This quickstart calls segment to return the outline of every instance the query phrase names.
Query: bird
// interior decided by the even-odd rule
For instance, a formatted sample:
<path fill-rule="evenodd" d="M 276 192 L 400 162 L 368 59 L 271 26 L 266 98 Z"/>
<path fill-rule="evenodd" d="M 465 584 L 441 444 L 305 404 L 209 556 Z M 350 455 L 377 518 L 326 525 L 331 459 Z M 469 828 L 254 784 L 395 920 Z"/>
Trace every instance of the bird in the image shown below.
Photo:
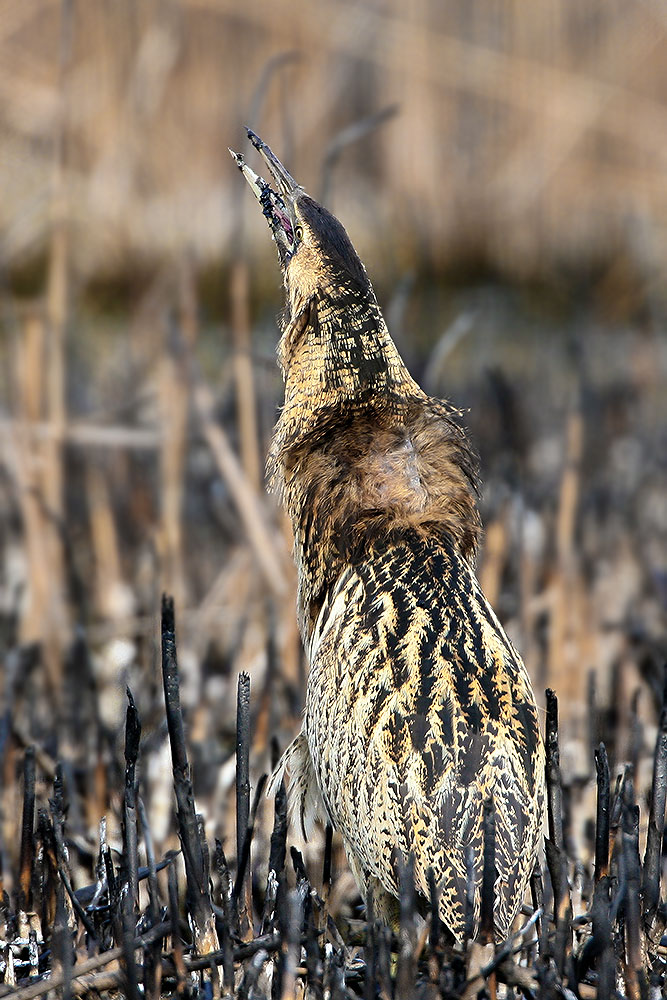
<path fill-rule="evenodd" d="M 284 381 L 284 403 L 275 426 L 267 459 L 268 485 L 278 494 L 292 524 L 297 572 L 297 619 L 309 663 L 302 730 L 281 757 L 271 782 L 274 789 L 288 773 L 290 810 L 307 838 L 318 819 L 339 830 L 358 889 L 374 914 L 396 925 L 402 875 L 410 864 L 417 896 L 425 904 L 435 881 L 439 916 L 454 943 L 479 934 L 484 857 L 484 808 L 493 808 L 495 823 L 492 935 L 499 941 L 510 935 L 539 853 L 545 796 L 544 751 L 535 698 L 525 665 L 481 591 L 473 566 L 480 535 L 478 460 L 453 404 L 428 396 L 410 374 L 391 337 L 368 276 L 342 224 L 299 185 L 264 141 L 248 128 L 248 138 L 270 172 L 271 183 L 253 170 L 242 155 L 229 149 L 261 207 L 277 249 L 286 298 L 277 353 Z"/>

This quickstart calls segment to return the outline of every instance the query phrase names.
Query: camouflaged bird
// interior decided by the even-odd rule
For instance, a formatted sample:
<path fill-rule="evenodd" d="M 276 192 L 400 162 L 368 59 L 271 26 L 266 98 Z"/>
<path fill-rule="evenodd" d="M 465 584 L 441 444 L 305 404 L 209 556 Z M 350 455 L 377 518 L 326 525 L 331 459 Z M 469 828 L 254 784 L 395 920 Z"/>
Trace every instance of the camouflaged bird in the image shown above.
<path fill-rule="evenodd" d="M 292 523 L 298 578 L 298 618 L 310 663 L 303 730 L 282 757 L 273 785 L 289 771 L 291 805 L 306 835 L 316 817 L 327 819 L 342 835 L 349 862 L 363 896 L 372 895 L 376 913 L 394 919 L 402 858 L 413 857 L 416 888 L 428 897 L 427 871 L 433 868 L 443 922 L 458 941 L 466 932 L 466 887 L 471 864 L 475 873 L 474 928 L 479 928 L 484 802 L 492 799 L 496 818 L 494 927 L 497 940 L 508 936 L 533 869 L 541 833 L 544 792 L 544 754 L 535 701 L 526 669 L 480 589 L 472 565 L 480 530 L 476 501 L 476 461 L 452 406 L 427 396 L 409 374 L 392 341 L 365 270 L 341 224 L 298 185 L 263 141 L 247 132 L 272 174 L 275 188 L 232 153 L 262 207 L 277 246 L 287 302 L 278 354 L 285 381 L 285 402 L 274 432 L 268 462 L 270 482 L 281 496 Z"/>

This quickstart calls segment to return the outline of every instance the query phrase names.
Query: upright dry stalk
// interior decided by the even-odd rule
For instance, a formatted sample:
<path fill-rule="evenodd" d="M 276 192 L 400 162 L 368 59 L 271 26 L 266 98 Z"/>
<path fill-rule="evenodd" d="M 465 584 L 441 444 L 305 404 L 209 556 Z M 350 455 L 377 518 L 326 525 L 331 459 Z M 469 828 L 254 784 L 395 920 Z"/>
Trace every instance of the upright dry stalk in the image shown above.
<path fill-rule="evenodd" d="M 180 323 L 172 320 L 169 324 L 167 338 L 159 368 L 159 393 L 161 421 L 163 430 L 162 446 L 160 452 L 160 527 L 161 573 L 162 587 L 174 594 L 176 603 L 183 607 L 185 596 L 185 581 L 183 564 L 182 511 L 184 491 L 184 470 L 187 441 L 187 427 L 190 391 L 189 365 Z"/>
<path fill-rule="evenodd" d="M 43 627 L 48 618 L 49 594 L 49 575 L 44 553 L 47 548 L 46 535 L 48 528 L 45 522 L 43 505 L 40 501 L 40 458 L 38 446 L 32 434 L 32 427 L 40 421 L 42 413 L 45 331 L 43 319 L 36 311 L 30 310 L 25 317 L 20 335 L 17 337 L 14 380 L 17 390 L 17 420 L 13 454 L 28 562 L 28 597 L 21 623 L 21 639 L 24 644 L 43 639 Z"/>
<path fill-rule="evenodd" d="M 97 462 L 91 460 L 86 463 L 86 485 L 91 538 L 94 553 L 95 591 L 97 608 L 104 618 L 114 620 L 123 617 L 126 612 L 123 601 L 119 601 L 119 596 L 125 592 L 121 568 L 121 562 L 118 537 L 107 479 L 103 470 Z"/>
<path fill-rule="evenodd" d="M 575 708 L 586 704 L 585 682 L 587 674 L 579 659 L 580 651 L 574 647 L 576 615 L 577 611 L 576 578 L 578 562 L 575 545 L 575 532 L 579 493 L 584 429 L 581 411 L 577 405 L 570 413 L 567 420 L 563 470 L 560 489 L 556 530 L 557 562 L 550 627 L 547 671 L 548 686 L 558 689 L 571 717 Z"/>
<path fill-rule="evenodd" d="M 46 386 L 47 421 L 50 432 L 44 444 L 43 500 L 52 524 L 48 537 L 48 548 L 44 555 L 49 567 L 50 588 L 49 601 L 50 643 L 56 642 L 58 654 L 64 645 L 68 626 L 66 606 L 67 583 L 64 551 L 59 529 L 63 522 L 65 498 L 64 493 L 64 444 L 67 418 L 66 407 L 66 334 L 69 300 L 69 250 L 67 171 L 68 86 L 70 73 L 73 23 L 73 0 L 61 0 L 59 59 L 59 111 L 54 139 L 54 163 L 51 208 L 51 227 L 48 262 L 46 306 L 47 323 Z"/>
<path fill-rule="evenodd" d="M 213 396 L 207 386 L 200 382 L 195 388 L 194 401 L 202 426 L 202 432 L 210 448 L 221 475 L 229 491 L 261 571 L 269 588 L 276 597 L 286 599 L 290 592 L 288 586 L 288 570 L 285 547 L 270 521 L 264 504 L 249 482 L 223 429 L 215 420 Z"/>

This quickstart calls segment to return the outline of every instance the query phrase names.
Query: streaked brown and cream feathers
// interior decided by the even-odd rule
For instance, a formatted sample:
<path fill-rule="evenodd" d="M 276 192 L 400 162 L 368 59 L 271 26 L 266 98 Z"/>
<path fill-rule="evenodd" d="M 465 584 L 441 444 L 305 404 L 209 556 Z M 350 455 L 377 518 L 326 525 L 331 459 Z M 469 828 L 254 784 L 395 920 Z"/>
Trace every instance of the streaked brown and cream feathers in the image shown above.
<path fill-rule="evenodd" d="M 310 663 L 303 730 L 282 758 L 275 781 L 289 771 L 291 806 L 306 832 L 318 814 L 341 832 L 351 866 L 363 895 L 373 894 L 376 911 L 392 918 L 402 859 L 413 856 L 416 889 L 428 896 L 427 870 L 434 869 L 442 919 L 457 940 L 464 936 L 466 885 L 471 864 L 475 874 L 474 924 L 479 922 L 484 801 L 492 800 L 496 817 L 494 934 L 500 939 L 509 933 L 533 869 L 541 832 L 544 792 L 544 753 L 535 702 L 526 669 L 480 590 L 472 565 L 480 530 L 476 502 L 476 461 L 453 407 L 427 396 L 408 373 L 390 337 L 367 276 L 340 222 L 305 194 L 261 140 L 249 133 L 276 180 L 276 191 L 235 156 L 264 209 L 278 247 L 286 291 L 285 321 L 278 354 L 285 380 L 285 404 L 276 426 L 269 457 L 270 480 L 281 496 L 293 526 L 299 582 L 298 617 Z"/>

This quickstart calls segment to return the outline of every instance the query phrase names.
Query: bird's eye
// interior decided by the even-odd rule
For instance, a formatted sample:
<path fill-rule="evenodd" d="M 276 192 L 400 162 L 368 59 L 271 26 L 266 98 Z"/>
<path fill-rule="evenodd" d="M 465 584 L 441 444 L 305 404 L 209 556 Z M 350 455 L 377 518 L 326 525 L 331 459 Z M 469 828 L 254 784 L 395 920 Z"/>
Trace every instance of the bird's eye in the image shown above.
<path fill-rule="evenodd" d="M 303 226 L 296 226 L 294 232 L 296 242 L 300 242 L 303 238 Z"/>

